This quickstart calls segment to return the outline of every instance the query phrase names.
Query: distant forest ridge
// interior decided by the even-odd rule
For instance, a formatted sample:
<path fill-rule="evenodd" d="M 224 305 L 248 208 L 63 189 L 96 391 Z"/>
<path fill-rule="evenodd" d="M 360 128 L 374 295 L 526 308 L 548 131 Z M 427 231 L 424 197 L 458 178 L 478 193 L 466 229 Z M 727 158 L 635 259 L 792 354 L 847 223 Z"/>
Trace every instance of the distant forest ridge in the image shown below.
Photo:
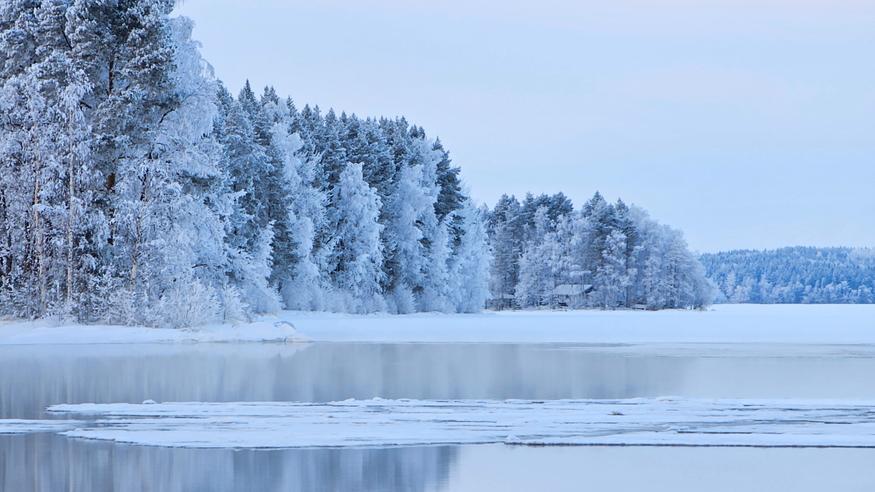
<path fill-rule="evenodd" d="M 826 247 L 787 247 L 774 250 L 737 250 L 701 255 L 700 260 L 708 276 L 719 289 L 716 302 L 733 303 L 838 303 L 842 304 L 863 303 L 875 303 L 875 248 Z"/>

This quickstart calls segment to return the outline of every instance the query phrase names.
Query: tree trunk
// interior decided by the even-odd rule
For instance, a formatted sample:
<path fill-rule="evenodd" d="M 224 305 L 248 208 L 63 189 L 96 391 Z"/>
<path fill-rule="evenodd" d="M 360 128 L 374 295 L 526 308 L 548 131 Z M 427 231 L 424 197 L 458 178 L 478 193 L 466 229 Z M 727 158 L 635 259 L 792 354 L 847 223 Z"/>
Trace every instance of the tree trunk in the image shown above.
<path fill-rule="evenodd" d="M 141 179 L 142 185 L 139 208 L 135 222 L 135 235 L 132 255 L 131 259 L 130 280 L 131 290 L 135 289 L 137 280 L 140 249 L 143 231 L 142 232 L 143 211 L 146 207 L 149 199 L 148 189 L 149 183 L 149 173 L 147 169 Z"/>
<path fill-rule="evenodd" d="M 41 183 L 40 169 L 41 160 L 38 155 L 35 172 L 34 191 L 32 205 L 32 219 L 34 230 L 34 246 L 37 264 L 38 303 L 36 307 L 36 313 L 39 318 L 45 314 L 46 293 L 45 268 L 45 240 L 43 228 L 41 222 L 40 206 L 41 204 Z"/>
<path fill-rule="evenodd" d="M 73 303 L 74 248 L 74 236 L 73 231 L 75 216 L 75 171 L 74 152 L 71 144 L 71 149 L 68 167 L 68 212 L 66 232 L 67 252 L 66 291 L 66 309 L 72 309 Z"/>

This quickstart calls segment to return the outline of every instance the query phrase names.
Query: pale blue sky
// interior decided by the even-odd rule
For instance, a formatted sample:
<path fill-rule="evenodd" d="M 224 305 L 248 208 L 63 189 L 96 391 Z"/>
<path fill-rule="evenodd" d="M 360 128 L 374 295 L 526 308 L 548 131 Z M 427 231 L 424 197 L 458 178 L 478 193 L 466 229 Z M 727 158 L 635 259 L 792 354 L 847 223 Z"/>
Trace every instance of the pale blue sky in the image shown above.
<path fill-rule="evenodd" d="M 493 203 L 501 193 L 565 191 L 578 204 L 596 191 L 641 205 L 661 221 L 683 229 L 692 247 L 704 251 L 746 247 L 759 248 L 801 244 L 875 246 L 875 2 L 848 0 L 613 0 L 609 2 L 558 1 L 364 0 L 355 1 L 185 0 L 177 11 L 196 20 L 195 35 L 219 77 L 235 92 L 248 77 L 256 87 L 270 84 L 296 101 L 367 115 L 403 115 L 445 142 L 477 201 Z"/>

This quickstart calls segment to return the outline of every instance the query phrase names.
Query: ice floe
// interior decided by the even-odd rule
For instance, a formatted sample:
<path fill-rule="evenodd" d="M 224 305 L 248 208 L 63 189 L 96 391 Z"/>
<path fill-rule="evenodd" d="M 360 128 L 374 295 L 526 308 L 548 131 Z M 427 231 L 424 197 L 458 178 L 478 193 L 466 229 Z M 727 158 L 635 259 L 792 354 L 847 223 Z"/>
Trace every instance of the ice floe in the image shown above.
<path fill-rule="evenodd" d="M 0 421 L 0 435 L 21 434 L 44 432 L 56 432 L 73 429 L 81 425 L 81 422 L 72 420 L 37 420 L 15 419 L 4 419 Z"/>
<path fill-rule="evenodd" d="M 326 403 L 268 402 L 227 403 L 84 404 L 50 406 L 49 413 L 87 416 L 96 419 L 94 425 L 61 431 L 66 436 L 144 445 L 203 448 L 262 448 L 373 447 L 500 443 L 523 445 L 754 446 L 759 447 L 875 447 L 875 402 L 772 400 L 706 400 L 671 398 L 614 400 L 350 400 Z"/>

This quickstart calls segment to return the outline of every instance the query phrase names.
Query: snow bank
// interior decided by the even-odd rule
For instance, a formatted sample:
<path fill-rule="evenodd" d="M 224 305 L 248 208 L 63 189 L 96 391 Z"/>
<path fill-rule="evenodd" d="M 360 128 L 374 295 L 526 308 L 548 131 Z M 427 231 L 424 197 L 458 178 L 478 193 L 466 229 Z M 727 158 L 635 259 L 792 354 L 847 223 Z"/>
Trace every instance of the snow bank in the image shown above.
<path fill-rule="evenodd" d="M 135 343 L 180 343 L 203 342 L 292 342 L 307 341 L 288 321 L 273 319 L 264 319 L 256 322 L 236 325 L 220 324 L 203 326 L 188 330 L 153 328 L 133 326 L 56 324 L 45 320 L 30 322 L 0 322 L 0 345 L 61 344 L 112 344 Z"/>
<path fill-rule="evenodd" d="M 775 400 L 709 400 L 662 398 L 617 400 L 351 400 L 329 403 L 191 403 L 54 405 L 48 409 L 53 413 L 97 416 L 96 426 L 63 431 L 64 436 L 155 446 L 215 448 L 373 447 L 499 443 L 530 445 L 737 446 L 768 447 L 875 447 L 875 401 L 856 402 Z"/>
<path fill-rule="evenodd" d="M 655 312 L 639 311 L 543 311 L 487 312 L 476 314 L 455 314 L 423 313 L 407 315 L 359 315 L 286 311 L 276 316 L 266 316 L 253 323 L 234 325 L 212 325 L 190 330 L 178 330 L 136 327 L 93 325 L 52 325 L 47 322 L 0 322 L 0 345 L 21 344 L 70 344 L 192 342 L 275 342 L 308 340 L 350 342 L 571 343 L 672 344 L 691 343 L 875 344 L 875 305 L 719 305 L 705 311 L 668 310 Z"/>
<path fill-rule="evenodd" d="M 290 312 L 282 313 L 281 318 L 294 323 L 302 332 L 315 341 L 408 342 L 587 343 L 618 343 L 631 344 L 654 343 L 746 343 L 837 344 L 875 344 L 875 305 L 718 305 L 706 311 L 669 310 L 653 312 L 641 311 L 512 311 L 462 315 L 425 314 L 356 316 L 339 314 Z"/>

